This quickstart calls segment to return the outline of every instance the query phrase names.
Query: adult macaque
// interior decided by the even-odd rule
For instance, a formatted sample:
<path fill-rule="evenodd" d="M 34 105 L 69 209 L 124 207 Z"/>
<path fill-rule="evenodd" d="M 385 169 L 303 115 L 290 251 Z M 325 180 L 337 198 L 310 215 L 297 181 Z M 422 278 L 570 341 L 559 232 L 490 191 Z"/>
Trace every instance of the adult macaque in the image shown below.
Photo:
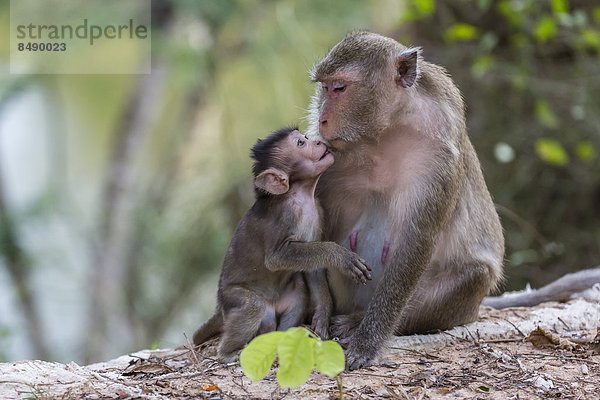
<path fill-rule="evenodd" d="M 327 270 L 336 316 L 332 319 L 331 334 L 338 337 L 346 347 L 347 365 L 350 370 L 372 364 L 388 337 L 393 334 L 407 334 L 444 329 L 474 321 L 483 298 L 501 282 L 504 241 L 500 222 L 484 180 L 478 159 L 466 132 L 464 107 L 460 92 L 443 68 L 422 60 L 420 48 L 408 48 L 391 39 L 370 32 L 356 32 L 345 37 L 312 69 L 311 78 L 317 85 L 309 116 L 309 137 L 322 138 L 335 153 L 336 163 L 324 173 L 316 190 L 325 214 L 324 238 L 339 243 L 361 255 L 373 269 L 373 280 L 366 285 L 354 285 L 337 269 Z"/>
<path fill-rule="evenodd" d="M 333 156 L 322 142 L 308 140 L 296 128 L 285 128 L 258 142 L 253 148 L 256 201 L 238 225 L 224 259 L 220 276 L 215 314 L 193 334 L 193 342 L 197 346 L 217 334 L 223 333 L 218 348 L 218 357 L 224 361 L 231 361 L 240 349 L 257 334 L 275 330 L 282 330 L 304 323 L 309 305 L 305 277 L 309 287 L 313 330 L 326 337 L 331 311 L 331 299 L 323 271 L 317 268 L 324 267 L 334 269 L 350 281 L 365 283 L 370 277 L 369 268 L 357 254 L 333 242 L 319 242 L 321 235 L 321 214 L 314 193 L 319 177 L 334 161 Z"/>

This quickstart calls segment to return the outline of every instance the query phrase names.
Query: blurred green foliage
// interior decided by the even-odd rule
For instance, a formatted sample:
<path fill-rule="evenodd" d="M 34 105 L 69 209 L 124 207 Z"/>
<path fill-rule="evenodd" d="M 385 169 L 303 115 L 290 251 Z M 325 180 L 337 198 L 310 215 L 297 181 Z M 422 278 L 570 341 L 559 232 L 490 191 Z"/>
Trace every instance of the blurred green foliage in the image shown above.
<path fill-rule="evenodd" d="M 132 229 L 125 248 L 125 310 L 135 335 L 135 343 L 120 343 L 129 350 L 165 338 L 169 331 L 191 331 L 180 315 L 191 312 L 198 324 L 211 310 L 214 292 L 198 297 L 197 287 L 217 272 L 232 231 L 252 200 L 249 148 L 258 138 L 283 125 L 299 123 L 304 129 L 307 103 L 313 90 L 306 71 L 348 31 L 366 28 L 392 37 L 407 45 L 423 46 L 425 59 L 445 66 L 465 96 L 469 130 L 505 228 L 508 288 L 522 287 L 527 280 L 538 286 L 564 273 L 597 264 L 600 257 L 600 162 L 597 155 L 600 143 L 600 8 L 594 0 L 444 0 L 400 0 L 325 2 L 314 0 L 261 1 L 257 0 L 174 0 L 153 2 L 153 79 L 161 80 L 161 91 L 147 129 L 127 164 L 135 176 L 126 194 L 133 207 L 125 216 Z M 49 126 L 53 146 L 70 148 L 64 160 L 54 158 L 56 168 L 43 197 L 44 211 L 31 215 L 13 208 L 20 224 L 35 222 L 38 230 L 53 218 L 63 218 L 73 234 L 73 241 L 91 253 L 101 239 L 104 184 L 119 150 L 120 127 L 128 105 L 139 93 L 140 76 L 38 76 L 22 77 L 3 75 L 0 81 L 0 103 L 7 104 L 31 88 L 41 88 L 50 113 Z M 44 257 L 25 245 L 35 265 Z M 7 24 L 7 6 L 0 6 L 0 22 Z M 1 35 L 0 50 L 7 50 L 7 35 Z M 82 267 L 92 271 L 92 261 Z"/>
<path fill-rule="evenodd" d="M 8 361 L 8 357 L 4 349 L 6 346 L 7 338 L 11 337 L 11 332 L 10 328 L 0 325 L 0 350 L 0 362 L 6 362 Z"/>
<path fill-rule="evenodd" d="M 488 185 L 499 207 L 507 240 L 507 272 L 510 278 L 507 288 L 521 287 L 527 279 L 538 286 L 566 272 L 597 264 L 600 253 L 600 218 L 597 205 L 600 200 L 600 171 L 597 150 L 600 145 L 600 132 L 598 114 L 600 99 L 594 94 L 600 87 L 599 41 L 600 37 L 599 5 L 592 1 L 571 1 L 502 0 L 498 1 L 438 1 L 435 13 L 412 23 L 410 40 L 424 47 L 425 57 L 447 67 L 462 90 L 466 101 L 470 134 L 481 159 Z"/>

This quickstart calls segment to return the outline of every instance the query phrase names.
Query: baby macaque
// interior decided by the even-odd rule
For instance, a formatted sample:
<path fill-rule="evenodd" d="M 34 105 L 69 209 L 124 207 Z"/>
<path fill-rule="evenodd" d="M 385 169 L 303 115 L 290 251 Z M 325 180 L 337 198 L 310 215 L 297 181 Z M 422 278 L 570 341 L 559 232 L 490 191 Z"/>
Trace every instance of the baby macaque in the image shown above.
<path fill-rule="evenodd" d="M 226 362 L 233 361 L 238 351 L 256 335 L 275 330 L 284 330 L 301 324 L 310 317 L 312 327 L 318 335 L 327 337 L 332 306 L 332 302 L 323 268 L 332 268 L 360 283 L 364 283 L 371 278 L 370 269 L 357 254 L 333 242 L 321 242 L 321 210 L 313 194 L 321 174 L 334 163 L 333 155 L 322 142 L 309 140 L 295 128 L 284 128 L 257 142 L 252 151 L 256 201 L 238 224 L 224 259 L 220 276 L 215 314 L 194 333 L 193 341 L 196 346 L 218 334 L 222 335 L 217 351 L 219 359 Z"/>

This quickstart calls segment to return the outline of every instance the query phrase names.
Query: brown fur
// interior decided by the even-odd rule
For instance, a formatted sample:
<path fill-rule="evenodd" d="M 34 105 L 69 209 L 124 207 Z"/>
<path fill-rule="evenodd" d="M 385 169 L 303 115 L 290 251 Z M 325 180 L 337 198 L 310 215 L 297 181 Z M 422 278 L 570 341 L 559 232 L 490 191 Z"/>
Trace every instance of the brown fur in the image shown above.
<path fill-rule="evenodd" d="M 283 330 L 303 323 L 310 307 L 313 328 L 320 335 L 327 336 L 332 305 L 324 272 L 320 267 L 337 269 L 345 276 L 356 282 L 366 282 L 370 277 L 367 266 L 358 255 L 332 242 L 319 242 L 321 235 L 321 212 L 313 193 L 320 175 L 333 163 L 333 157 L 322 143 L 309 141 L 297 130 L 282 129 L 256 145 L 253 150 L 255 161 L 254 169 L 257 200 L 238 225 L 224 259 L 219 282 L 216 313 L 196 331 L 193 337 L 194 344 L 199 345 L 217 334 L 222 334 L 218 349 L 218 357 L 225 362 L 234 359 L 237 351 L 258 334 L 276 330 Z M 306 292 L 310 291 L 310 302 Z"/>
<path fill-rule="evenodd" d="M 338 336 L 347 347 L 347 365 L 352 369 L 372 364 L 387 338 L 394 333 L 408 334 L 448 328 L 476 320 L 480 301 L 501 281 L 504 243 L 501 225 L 482 175 L 478 159 L 467 135 L 463 102 L 459 91 L 443 68 L 422 60 L 420 49 L 408 48 L 389 38 L 366 32 L 348 34 L 314 68 L 311 75 L 319 86 L 311 104 L 309 136 L 322 138 L 332 146 L 336 156 L 336 164 L 323 175 L 318 187 L 318 195 L 325 213 L 325 238 L 356 250 L 373 268 L 373 280 L 364 286 L 355 286 L 335 271 L 328 270 L 336 316 L 332 322 L 332 335 Z"/>

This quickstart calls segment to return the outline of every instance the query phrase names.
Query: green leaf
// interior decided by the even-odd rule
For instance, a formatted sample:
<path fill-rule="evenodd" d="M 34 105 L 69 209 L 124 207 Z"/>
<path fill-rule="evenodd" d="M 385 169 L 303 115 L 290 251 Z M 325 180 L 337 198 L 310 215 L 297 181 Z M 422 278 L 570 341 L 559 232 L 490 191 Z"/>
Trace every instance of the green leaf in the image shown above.
<path fill-rule="evenodd" d="M 580 41 L 584 46 L 600 50 L 600 34 L 593 29 L 589 28 L 583 30 L 580 35 Z"/>
<path fill-rule="evenodd" d="M 553 14 L 563 14 L 568 13 L 568 1 L 566 0 L 551 0 L 551 7 Z"/>
<path fill-rule="evenodd" d="M 535 106 L 535 115 L 540 124 L 545 127 L 551 129 L 556 129 L 559 125 L 559 121 L 558 119 L 551 109 L 549 105 L 546 101 L 542 100 L 537 100 Z"/>
<path fill-rule="evenodd" d="M 306 382 L 312 372 L 314 365 L 314 347 L 316 339 L 309 337 L 309 332 L 303 328 L 290 328 L 284 335 L 278 344 L 279 366 L 277 374 L 277 379 L 281 388 L 291 388 L 300 386 Z"/>
<path fill-rule="evenodd" d="M 458 23 L 453 25 L 445 31 L 443 35 L 445 40 L 450 42 L 461 41 L 470 41 L 476 39 L 478 36 L 478 31 L 476 27 L 472 25 L 463 23 Z"/>
<path fill-rule="evenodd" d="M 318 341 L 315 346 L 315 364 L 317 371 L 330 377 L 334 378 L 344 370 L 345 366 L 345 358 L 344 353 L 340 345 L 336 342 L 329 340 L 327 341 Z"/>
<path fill-rule="evenodd" d="M 502 14 L 506 20 L 510 25 L 514 27 L 520 27 L 523 23 L 523 13 L 517 11 L 513 6 L 512 2 L 509 0 L 503 0 L 498 4 L 497 8 L 500 14 Z"/>
<path fill-rule="evenodd" d="M 596 150 L 594 146 L 591 142 L 587 141 L 582 141 L 577 144 L 576 151 L 577 156 L 583 161 L 588 162 L 594 160 L 597 156 Z"/>
<path fill-rule="evenodd" d="M 425 16 L 432 15 L 435 10 L 436 5 L 436 1 L 434 0 L 412 0 L 411 3 L 414 8 L 420 16 L 424 17 Z"/>
<path fill-rule="evenodd" d="M 484 55 L 479 57 L 475 59 L 471 68 L 472 74 L 477 78 L 481 78 L 490 70 L 494 63 L 494 58 L 488 55 Z"/>
<path fill-rule="evenodd" d="M 553 18 L 549 16 L 544 16 L 536 25 L 534 32 L 534 36 L 539 42 L 544 43 L 551 39 L 555 37 L 557 32 L 556 24 Z"/>
<path fill-rule="evenodd" d="M 568 155 L 562 145 L 556 140 L 543 138 L 536 141 L 536 152 L 539 158 L 545 162 L 551 165 L 559 166 L 563 166 L 567 164 L 569 160 Z"/>
<path fill-rule="evenodd" d="M 410 0 L 402 19 L 408 22 L 413 21 L 417 21 L 425 18 L 433 14 L 435 10 L 436 4 L 436 0 Z"/>
<path fill-rule="evenodd" d="M 510 76 L 511 83 L 513 87 L 516 91 L 522 92 L 526 90 L 528 87 L 527 85 L 528 81 L 528 75 L 526 71 L 521 70 L 516 72 Z"/>
<path fill-rule="evenodd" d="M 276 331 L 260 335 L 253 339 L 243 350 L 240 355 L 240 363 L 243 371 L 247 377 L 254 381 L 262 379 L 267 375 L 275 359 L 279 343 L 286 334 L 283 332 Z"/>
<path fill-rule="evenodd" d="M 492 0 L 477 0 L 477 4 L 480 10 L 486 11 L 491 6 L 492 2 Z"/>
<path fill-rule="evenodd" d="M 523 49 L 529 42 L 528 37 L 523 34 L 519 33 L 518 33 L 511 35 L 509 39 L 512 46 L 516 48 L 517 49 Z"/>
<path fill-rule="evenodd" d="M 489 393 L 490 392 L 490 388 L 488 386 L 482 385 L 480 385 L 476 388 L 481 392 L 485 393 Z"/>
<path fill-rule="evenodd" d="M 600 7 L 597 7 L 593 9 L 592 13 L 594 21 L 598 24 L 600 24 Z"/>

